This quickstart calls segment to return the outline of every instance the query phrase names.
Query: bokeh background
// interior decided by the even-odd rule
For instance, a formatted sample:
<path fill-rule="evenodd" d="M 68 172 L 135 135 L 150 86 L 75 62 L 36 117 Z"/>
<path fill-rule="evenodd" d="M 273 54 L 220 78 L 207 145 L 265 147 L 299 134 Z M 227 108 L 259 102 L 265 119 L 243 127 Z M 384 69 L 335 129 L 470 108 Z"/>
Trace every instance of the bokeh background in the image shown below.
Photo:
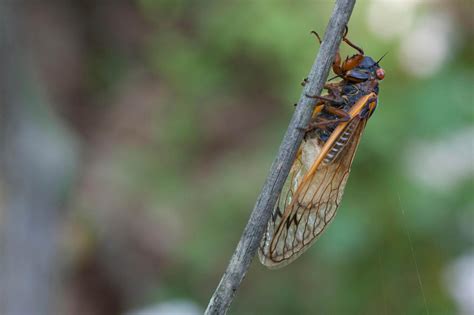
<path fill-rule="evenodd" d="M 302 89 L 299 82 L 307 75 L 319 47 L 309 30 L 323 33 L 332 10 L 333 1 L 242 0 L 238 1 L 195 0 L 85 1 L 32 1 L 2 1 L 0 15 L 2 22 L 0 59 L 1 123 L 0 314 L 10 315 L 200 314 L 204 309 L 239 239 L 279 145 Z M 283 270 L 269 271 L 254 260 L 229 314 L 474 314 L 474 112 L 473 3 L 469 0 L 420 1 L 370 0 L 357 2 L 349 26 L 349 38 L 376 59 L 388 52 L 382 63 L 387 75 L 381 86 L 379 105 L 367 127 L 355 159 L 343 202 L 332 225 L 306 254 Z M 354 52 L 342 45 L 343 56 Z"/>

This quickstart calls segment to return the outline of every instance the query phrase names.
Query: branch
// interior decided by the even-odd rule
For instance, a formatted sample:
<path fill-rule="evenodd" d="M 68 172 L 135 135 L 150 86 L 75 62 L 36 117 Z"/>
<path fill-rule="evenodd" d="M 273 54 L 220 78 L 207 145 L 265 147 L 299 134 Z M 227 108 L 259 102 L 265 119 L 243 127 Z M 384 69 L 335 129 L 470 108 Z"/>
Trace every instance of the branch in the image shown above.
<path fill-rule="evenodd" d="M 222 314 L 226 313 L 255 255 L 267 223 L 270 218 L 271 212 L 281 191 L 302 140 L 304 132 L 300 128 L 308 125 L 315 105 L 315 101 L 304 95 L 319 95 L 326 80 L 336 52 L 341 42 L 344 28 L 347 24 L 356 0 L 337 0 L 332 15 L 328 24 L 322 44 L 308 77 L 308 82 L 302 92 L 297 106 L 279 149 L 277 156 L 272 165 L 268 176 L 235 251 L 223 276 L 210 301 L 205 313 L 207 315 Z"/>

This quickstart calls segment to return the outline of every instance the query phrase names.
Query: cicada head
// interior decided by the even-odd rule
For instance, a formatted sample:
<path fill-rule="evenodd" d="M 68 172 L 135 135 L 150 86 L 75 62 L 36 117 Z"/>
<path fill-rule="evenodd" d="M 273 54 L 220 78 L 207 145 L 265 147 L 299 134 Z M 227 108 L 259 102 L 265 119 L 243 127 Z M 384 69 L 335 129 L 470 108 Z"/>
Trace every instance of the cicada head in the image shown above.
<path fill-rule="evenodd" d="M 364 56 L 360 63 L 355 67 L 351 70 L 347 71 L 344 77 L 347 81 L 354 82 L 363 82 L 369 80 L 380 80 L 384 79 L 385 73 L 383 69 L 379 65 L 380 60 L 376 62 L 372 58 L 368 56 Z"/>

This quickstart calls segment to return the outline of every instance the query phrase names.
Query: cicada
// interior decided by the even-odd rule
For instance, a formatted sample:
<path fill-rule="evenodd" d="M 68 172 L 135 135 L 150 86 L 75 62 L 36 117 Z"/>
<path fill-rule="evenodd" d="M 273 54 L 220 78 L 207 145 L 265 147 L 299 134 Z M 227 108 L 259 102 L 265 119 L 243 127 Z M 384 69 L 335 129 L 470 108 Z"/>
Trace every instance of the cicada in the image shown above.
<path fill-rule="evenodd" d="M 313 244 L 333 219 L 339 206 L 347 182 L 355 152 L 366 124 L 376 108 L 379 90 L 378 82 L 384 78 L 385 72 L 379 65 L 381 58 L 377 61 L 365 55 L 363 50 L 347 39 L 347 27 L 343 37 L 344 42 L 358 52 L 342 61 L 338 50 L 335 56 L 332 67 L 333 71 L 341 80 L 335 83 L 326 83 L 324 87 L 328 92 L 325 96 L 316 96 L 306 95 L 317 101 L 309 126 L 304 129 L 305 135 L 282 191 L 275 206 L 259 248 L 259 255 L 261 263 L 270 268 L 282 267 L 293 261 Z"/>

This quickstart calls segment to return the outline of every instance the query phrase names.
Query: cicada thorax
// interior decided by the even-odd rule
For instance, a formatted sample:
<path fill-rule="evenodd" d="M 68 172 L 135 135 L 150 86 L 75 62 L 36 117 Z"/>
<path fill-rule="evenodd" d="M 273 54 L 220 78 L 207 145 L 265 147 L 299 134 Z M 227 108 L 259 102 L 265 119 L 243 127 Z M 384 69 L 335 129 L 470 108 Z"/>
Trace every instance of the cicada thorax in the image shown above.
<path fill-rule="evenodd" d="M 349 112 L 359 99 L 370 92 L 371 88 L 368 87 L 366 82 L 360 83 L 353 83 L 345 81 L 342 81 L 337 84 L 331 85 L 329 92 L 329 94 L 324 96 L 329 99 L 338 99 L 342 102 L 335 103 L 328 101 L 322 101 L 323 105 L 339 109 L 344 112 Z M 358 123 L 358 119 L 353 119 L 348 124 L 327 153 L 323 162 L 323 164 L 328 164 L 336 161 L 350 140 Z M 312 132 L 308 133 L 306 139 L 311 138 L 317 138 L 318 145 L 322 147 L 326 142 L 334 131 L 338 124 L 334 123 L 315 128 Z M 311 124 L 318 126 L 318 122 L 323 121 L 336 121 L 342 118 L 323 109 L 318 114 L 313 116 Z"/>

